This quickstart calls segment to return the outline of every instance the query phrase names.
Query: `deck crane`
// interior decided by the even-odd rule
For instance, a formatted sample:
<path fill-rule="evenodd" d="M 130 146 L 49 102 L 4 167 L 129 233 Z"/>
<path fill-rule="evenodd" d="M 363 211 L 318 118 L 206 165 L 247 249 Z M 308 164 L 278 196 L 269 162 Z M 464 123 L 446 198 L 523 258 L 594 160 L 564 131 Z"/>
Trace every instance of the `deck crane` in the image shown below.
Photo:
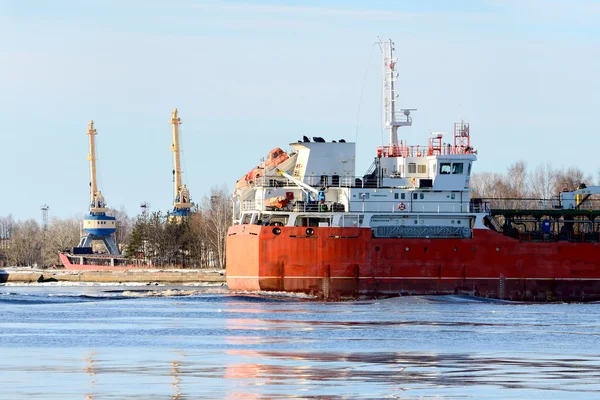
<path fill-rule="evenodd" d="M 319 190 L 309 185 L 294 177 L 288 173 L 277 168 L 274 170 L 279 174 L 283 176 L 293 182 L 297 185 L 306 193 L 308 202 L 314 202 L 323 203 L 325 200 L 325 190 Z M 308 193 L 312 193 L 312 196 Z"/>
<path fill-rule="evenodd" d="M 81 238 L 78 247 L 91 249 L 93 241 L 102 241 L 109 254 L 121 254 L 112 236 L 116 231 L 116 218 L 106 214 L 107 210 L 105 200 L 101 192 L 97 187 L 96 174 L 96 160 L 95 137 L 97 134 L 93 121 L 90 121 L 86 134 L 89 136 L 89 152 L 87 159 L 90 163 L 90 197 L 89 214 L 84 218 L 83 223 L 84 234 Z"/>
<path fill-rule="evenodd" d="M 171 148 L 174 155 L 174 167 L 173 171 L 174 191 L 174 199 L 173 208 L 171 215 L 175 217 L 184 217 L 188 215 L 192 205 L 189 190 L 182 182 L 180 162 L 179 128 L 181 121 L 178 115 L 178 110 L 174 109 L 170 122 L 173 126 L 172 133 L 172 138 L 173 140 Z"/>
<path fill-rule="evenodd" d="M 560 192 L 559 197 L 560 200 L 558 208 L 567 209 L 577 209 L 581 207 L 581 204 L 591 196 L 596 194 L 600 194 L 600 186 L 587 186 L 582 183 L 576 190 L 572 191 L 566 191 Z"/>

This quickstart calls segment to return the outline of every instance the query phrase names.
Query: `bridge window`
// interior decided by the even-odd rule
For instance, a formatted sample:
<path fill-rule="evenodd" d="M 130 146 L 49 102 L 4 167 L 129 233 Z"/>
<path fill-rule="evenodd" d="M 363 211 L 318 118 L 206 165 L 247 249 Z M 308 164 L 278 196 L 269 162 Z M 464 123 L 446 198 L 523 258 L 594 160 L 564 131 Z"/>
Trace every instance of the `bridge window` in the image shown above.
<path fill-rule="evenodd" d="M 250 224 L 251 219 L 252 215 L 248 213 L 244 213 L 242 217 L 242 224 Z"/>
<path fill-rule="evenodd" d="M 422 164 L 419 164 L 418 167 L 418 173 L 421 174 L 425 174 L 426 172 L 426 165 Z"/>
<path fill-rule="evenodd" d="M 394 193 L 394 199 L 398 199 L 399 197 L 399 193 Z"/>
<path fill-rule="evenodd" d="M 440 174 L 450 174 L 451 172 L 451 163 L 440 163 Z"/>
<path fill-rule="evenodd" d="M 416 173 L 416 163 L 409 163 L 408 166 L 408 171 L 409 175 L 411 173 Z"/>
<path fill-rule="evenodd" d="M 405 193 L 401 193 L 401 199 L 405 199 Z"/>
<path fill-rule="evenodd" d="M 420 193 L 420 199 L 424 199 L 424 193 Z"/>
<path fill-rule="evenodd" d="M 462 174 L 463 172 L 463 163 L 452 163 L 452 174 Z"/>

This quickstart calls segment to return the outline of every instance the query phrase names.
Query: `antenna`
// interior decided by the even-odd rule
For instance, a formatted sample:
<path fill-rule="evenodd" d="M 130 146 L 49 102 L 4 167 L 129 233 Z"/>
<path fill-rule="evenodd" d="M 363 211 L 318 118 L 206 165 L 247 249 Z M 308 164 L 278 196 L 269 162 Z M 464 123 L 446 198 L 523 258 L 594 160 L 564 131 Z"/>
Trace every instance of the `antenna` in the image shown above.
<path fill-rule="evenodd" d="M 394 43 L 391 39 L 380 43 L 383 55 L 383 84 L 383 111 L 382 109 L 384 126 L 389 129 L 389 145 L 395 148 L 398 144 L 397 131 L 399 127 L 412 125 L 411 111 L 416 111 L 416 109 L 396 109 L 397 96 L 395 83 L 399 75 L 396 70 L 397 58 L 393 56 L 394 47 Z"/>
<path fill-rule="evenodd" d="M 140 205 L 141 210 L 142 208 L 142 214 L 147 215 L 149 213 L 151 204 L 147 202 L 143 202 Z"/>
<path fill-rule="evenodd" d="M 43 205 L 42 207 L 41 205 L 42 215 L 42 227 L 43 231 L 47 232 L 48 230 L 48 214 L 49 206 L 47 205 Z"/>

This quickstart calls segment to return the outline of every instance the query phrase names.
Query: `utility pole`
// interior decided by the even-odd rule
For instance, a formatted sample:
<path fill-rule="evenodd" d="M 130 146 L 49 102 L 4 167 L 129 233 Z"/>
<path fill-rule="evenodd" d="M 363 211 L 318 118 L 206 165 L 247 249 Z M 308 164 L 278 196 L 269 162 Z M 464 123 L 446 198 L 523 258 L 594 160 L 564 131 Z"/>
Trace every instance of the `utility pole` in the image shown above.
<path fill-rule="evenodd" d="M 49 206 L 47 205 L 43 205 L 42 207 L 41 205 L 42 215 L 42 228 L 44 232 L 47 232 L 48 230 L 48 214 Z"/>

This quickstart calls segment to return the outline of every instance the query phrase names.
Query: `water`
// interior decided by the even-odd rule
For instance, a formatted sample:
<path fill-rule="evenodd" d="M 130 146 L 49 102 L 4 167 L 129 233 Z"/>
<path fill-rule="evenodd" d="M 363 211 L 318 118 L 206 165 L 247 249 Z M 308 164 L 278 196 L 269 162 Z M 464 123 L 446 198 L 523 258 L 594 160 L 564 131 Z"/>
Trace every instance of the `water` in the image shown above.
<path fill-rule="evenodd" d="M 256 399 L 297 398 L 478 398 L 499 399 L 532 397 L 557 398 L 600 398 L 600 304 L 548 304 L 540 305 L 482 301 L 459 296 L 398 298 L 373 301 L 321 303 L 302 298 L 286 298 L 232 294 L 221 288 L 115 287 L 64 287 L 40 285 L 0 287 L 0 399 L 149 399 L 247 398 Z"/>

